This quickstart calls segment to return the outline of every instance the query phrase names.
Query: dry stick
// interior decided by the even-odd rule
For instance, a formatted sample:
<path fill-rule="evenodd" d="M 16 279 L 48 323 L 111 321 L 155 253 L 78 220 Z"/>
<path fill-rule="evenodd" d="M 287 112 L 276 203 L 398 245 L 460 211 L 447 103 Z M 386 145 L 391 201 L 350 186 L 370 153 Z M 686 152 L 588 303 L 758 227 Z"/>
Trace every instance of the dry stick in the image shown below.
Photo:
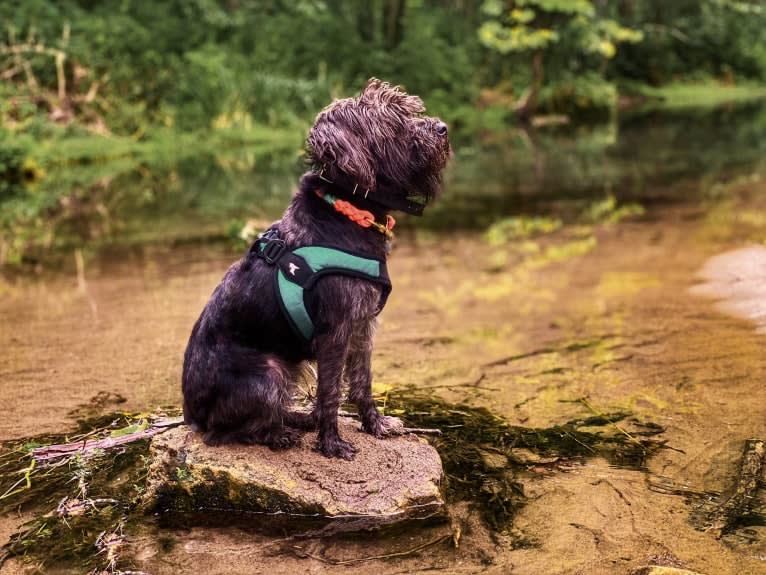
<path fill-rule="evenodd" d="M 483 364 L 482 367 L 493 367 L 507 364 L 521 359 L 553 353 L 560 350 L 554 348 L 544 348 L 533 351 L 509 356 Z"/>
<path fill-rule="evenodd" d="M 615 427 L 618 431 L 624 435 L 632 442 L 637 445 L 643 447 L 642 443 L 625 430 L 614 422 L 609 420 L 609 424 Z M 608 420 L 608 418 L 602 413 L 597 410 L 584 398 L 579 398 L 577 401 L 586 407 L 595 415 L 604 419 Z"/>
<path fill-rule="evenodd" d="M 442 430 L 435 428 L 412 428 L 404 427 L 397 430 L 393 435 L 404 435 L 408 434 L 423 435 L 431 435 L 442 436 Z M 339 412 L 339 416 L 354 419 L 360 418 L 358 414 L 341 410 Z"/>
<path fill-rule="evenodd" d="M 386 559 L 390 558 L 407 556 L 452 538 L 454 534 L 450 533 L 439 537 L 426 543 L 404 551 L 378 555 L 345 560 L 337 560 L 327 559 L 319 556 L 304 552 L 302 548 L 297 546 L 292 546 L 304 556 L 332 565 L 345 565 L 373 560 Z"/>
<path fill-rule="evenodd" d="M 403 434 L 429 435 L 441 436 L 443 432 L 439 429 L 431 428 L 408 428 L 406 427 L 401 430 Z"/>
<path fill-rule="evenodd" d="M 498 359 L 482 365 L 482 367 L 494 367 L 504 365 L 518 360 L 536 356 L 559 352 L 574 352 L 591 347 L 600 340 L 610 339 L 616 337 L 614 334 L 606 334 L 594 340 L 589 340 L 581 342 L 574 342 L 570 344 L 559 347 L 547 347 L 520 354 L 513 355 Z"/>
<path fill-rule="evenodd" d="M 745 442 L 736 484 L 736 489 L 729 497 L 709 513 L 706 518 L 706 531 L 713 533 L 719 540 L 723 534 L 731 530 L 736 522 L 746 510 L 754 499 L 764 468 L 764 461 L 766 457 L 766 440 L 749 439 Z"/>
<path fill-rule="evenodd" d="M 94 449 L 108 449 L 143 439 L 149 438 L 168 429 L 179 426 L 183 424 L 183 418 L 174 418 L 155 421 L 147 429 L 117 437 L 109 437 L 97 440 L 80 441 L 64 444 L 51 445 L 35 449 L 31 452 L 35 461 L 46 462 L 78 453 L 85 453 Z M 416 428 L 401 428 L 401 434 L 442 435 L 441 429 Z"/>
<path fill-rule="evenodd" d="M 22 477 L 0 496 L 0 501 L 27 489 L 31 488 L 31 477 L 36 465 L 36 461 L 33 459 L 30 464 L 26 469 L 22 470 L 24 473 L 23 477 Z M 18 487 L 21 483 L 25 483 L 24 487 Z"/>
<path fill-rule="evenodd" d="M 183 424 L 183 418 L 156 421 L 147 429 L 117 437 L 108 437 L 100 440 L 82 441 L 72 443 L 52 445 L 35 449 L 31 452 L 34 460 L 44 462 L 79 453 L 84 453 L 96 449 L 107 449 L 151 437 L 166 430 Z"/>

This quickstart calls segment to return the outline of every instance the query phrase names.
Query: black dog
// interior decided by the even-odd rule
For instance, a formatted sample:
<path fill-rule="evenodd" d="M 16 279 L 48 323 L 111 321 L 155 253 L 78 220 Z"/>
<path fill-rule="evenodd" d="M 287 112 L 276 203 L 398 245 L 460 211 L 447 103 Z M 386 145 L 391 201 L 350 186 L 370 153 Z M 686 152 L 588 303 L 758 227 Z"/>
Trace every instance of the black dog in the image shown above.
<path fill-rule="evenodd" d="M 192 428 L 202 432 L 206 444 L 257 443 L 284 449 L 299 440 L 301 430 L 319 429 L 319 450 L 327 456 L 351 459 L 356 449 L 338 436 L 337 417 L 344 376 L 349 384 L 349 398 L 358 408 L 364 431 L 379 437 L 394 434 L 402 425 L 398 419 L 379 415 L 371 394 L 371 354 L 376 318 L 390 289 L 385 264 L 393 220 L 387 212 L 399 210 L 418 215 L 440 189 L 441 175 L 450 154 L 446 125 L 436 118 L 425 116 L 422 100 L 373 78 L 358 97 L 336 101 L 320 113 L 308 136 L 308 156 L 313 169 L 302 177 L 299 188 L 282 218 L 254 243 L 247 255 L 229 269 L 195 324 L 185 354 L 183 370 L 184 417 Z M 307 360 L 317 360 L 318 371 L 317 398 L 311 415 L 289 410 L 296 382 L 300 378 Z"/>

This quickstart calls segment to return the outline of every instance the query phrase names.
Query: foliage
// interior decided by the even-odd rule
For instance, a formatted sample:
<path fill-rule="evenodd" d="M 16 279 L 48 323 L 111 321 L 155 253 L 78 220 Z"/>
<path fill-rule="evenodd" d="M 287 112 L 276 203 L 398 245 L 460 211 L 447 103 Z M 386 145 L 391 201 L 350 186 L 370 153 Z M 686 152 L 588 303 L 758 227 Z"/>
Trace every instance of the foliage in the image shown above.
<path fill-rule="evenodd" d="M 141 136 L 155 126 L 172 126 L 186 131 L 221 127 L 247 129 L 254 125 L 302 126 L 333 97 L 347 95 L 372 75 L 387 78 L 423 96 L 432 111 L 470 128 L 483 122 L 470 117 L 484 88 L 505 87 L 518 99 L 527 88 L 545 88 L 540 100 L 545 112 L 571 112 L 582 107 L 615 107 L 613 83 L 621 78 L 654 83 L 699 73 L 725 78 L 766 78 L 766 46 L 762 39 L 766 10 L 756 1 L 697 0 L 623 0 L 611 3 L 588 0 L 542 0 L 400 1 L 302 0 L 287 3 L 280 0 L 169 0 L 165 2 L 64 0 L 11 0 L 0 5 L 0 22 L 4 23 L 0 48 L 0 119 L 14 130 L 46 136 L 40 118 L 67 124 L 75 120 L 89 130 Z M 537 53 L 542 54 L 544 73 L 529 69 Z"/>
<path fill-rule="evenodd" d="M 618 207 L 616 197 L 610 194 L 603 200 L 592 203 L 585 211 L 582 216 L 583 220 L 590 223 L 617 223 L 625 218 L 643 215 L 645 211 L 641 205 L 633 203 L 622 205 Z"/>
<path fill-rule="evenodd" d="M 376 14 L 372 14 L 373 33 L 368 36 L 362 21 L 364 7 L 348 2 L 243 0 L 235 4 L 213 0 L 174 0 L 159 3 L 113 0 L 103 2 L 32 0 L 5 3 L 0 9 L 0 21 L 8 23 L 5 45 L 23 55 L 34 80 L 13 65 L 17 52 L 0 54 L 0 63 L 23 100 L 50 114 L 69 113 L 103 118 L 110 129 L 123 133 L 143 133 L 150 124 L 174 125 L 186 130 L 220 125 L 245 127 L 254 122 L 285 126 L 299 118 L 301 125 L 331 99 L 361 85 L 369 76 L 378 75 L 406 84 L 415 92 L 435 95 L 435 99 L 453 105 L 455 96 L 467 102 L 475 93 L 470 78 L 479 55 L 474 29 L 455 18 L 453 12 L 442 8 L 411 5 L 402 18 L 401 25 L 410 31 L 395 42 L 386 41 Z M 53 50 L 65 55 L 66 96 L 61 99 Z M 35 43 L 47 52 L 40 55 L 26 51 L 25 46 Z M 85 104 L 83 96 L 94 89 L 96 96 Z"/>
<path fill-rule="evenodd" d="M 619 25 L 615 20 L 601 17 L 590 0 L 516 0 L 510 12 L 506 13 L 501 0 L 484 0 L 483 11 L 490 17 L 479 29 L 480 37 L 485 45 L 502 53 L 547 49 L 560 42 L 565 43 L 573 56 L 577 57 L 578 53 L 599 54 L 606 58 L 612 58 L 616 53 L 616 44 L 623 42 L 641 42 L 642 32 Z"/>
<path fill-rule="evenodd" d="M 640 29 L 644 36 L 644 42 L 626 46 L 616 55 L 610 72 L 613 77 L 626 78 L 657 85 L 687 77 L 704 75 L 716 77 L 731 83 L 747 79 L 766 80 L 766 45 L 763 34 L 766 23 L 766 7 L 758 0 L 676 0 L 669 2 L 662 0 L 644 0 L 627 2 L 610 3 L 610 13 L 618 14 L 625 25 Z"/>
<path fill-rule="evenodd" d="M 561 73 L 557 82 L 543 87 L 540 94 L 540 108 L 543 112 L 563 114 L 576 120 L 608 120 L 614 115 L 618 101 L 618 93 L 616 85 L 592 71 L 579 74 Z"/>
<path fill-rule="evenodd" d="M 300 144 L 314 115 L 333 98 L 351 95 L 372 75 L 384 78 L 422 96 L 430 112 L 447 120 L 456 149 L 488 135 L 501 133 L 521 120 L 533 123 L 535 114 L 565 115 L 572 124 L 603 122 L 606 147 L 612 142 L 620 92 L 639 95 L 631 101 L 664 100 L 663 105 L 695 105 L 732 98 L 762 97 L 766 68 L 766 10 L 756 0 L 620 0 L 614 3 L 591 0 L 323 0 L 168 0 L 160 3 L 137 0 L 10 0 L 0 3 L 0 263 L 19 260 L 28 246 L 71 246 L 70 231 L 83 213 L 104 211 L 109 182 L 148 166 L 162 170 L 199 152 L 226 164 L 237 146 L 262 166 L 281 154 L 298 165 Z M 590 181 L 604 171 L 588 148 L 600 140 L 580 132 L 577 154 L 552 157 L 541 134 L 529 140 L 541 149 L 499 162 L 522 164 L 525 172 L 541 183 L 539 157 L 548 157 L 548 173 L 559 164 L 578 181 Z M 231 227 L 241 229 L 243 217 L 223 209 Z M 697 151 L 715 166 L 722 162 L 702 149 Z M 171 205 L 176 198 L 167 191 L 155 194 Z M 676 84 L 692 80 L 699 86 L 691 91 Z M 445 226 L 451 217 L 438 212 Z"/>
<path fill-rule="evenodd" d="M 29 149 L 29 142 L 23 138 L 18 140 L 0 140 L 0 200 L 16 193 L 23 188 L 24 184 L 33 180 L 37 177 L 38 173 L 33 163 L 28 159 Z"/>
<path fill-rule="evenodd" d="M 503 55 L 533 53 L 530 91 L 522 107 L 523 115 L 533 115 L 536 111 L 539 95 L 545 77 L 552 73 L 559 77 L 563 75 L 578 78 L 547 97 L 548 107 L 560 112 L 571 102 L 570 113 L 580 107 L 594 109 L 602 108 L 611 109 L 616 103 L 616 90 L 603 87 L 604 81 L 591 71 L 604 69 L 604 61 L 615 57 L 618 43 L 638 43 L 644 38 L 640 31 L 620 25 L 617 21 L 599 13 L 591 0 L 514 0 L 509 11 L 501 0 L 484 0 L 483 9 L 488 18 L 478 30 L 484 46 Z M 595 99 L 584 95 L 589 89 L 572 90 L 584 86 L 583 73 L 596 80 Z"/>

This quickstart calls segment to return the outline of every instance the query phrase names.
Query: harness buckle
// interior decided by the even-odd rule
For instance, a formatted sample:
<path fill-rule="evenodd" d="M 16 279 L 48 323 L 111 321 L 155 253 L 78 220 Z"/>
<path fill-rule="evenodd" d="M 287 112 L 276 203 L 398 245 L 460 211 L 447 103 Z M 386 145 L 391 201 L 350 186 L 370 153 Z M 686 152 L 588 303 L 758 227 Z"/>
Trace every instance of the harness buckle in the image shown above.
<path fill-rule="evenodd" d="M 275 238 L 266 239 L 266 243 L 261 245 L 259 256 L 266 260 L 267 263 L 271 265 L 275 264 L 285 250 L 285 243 L 282 239 Z"/>

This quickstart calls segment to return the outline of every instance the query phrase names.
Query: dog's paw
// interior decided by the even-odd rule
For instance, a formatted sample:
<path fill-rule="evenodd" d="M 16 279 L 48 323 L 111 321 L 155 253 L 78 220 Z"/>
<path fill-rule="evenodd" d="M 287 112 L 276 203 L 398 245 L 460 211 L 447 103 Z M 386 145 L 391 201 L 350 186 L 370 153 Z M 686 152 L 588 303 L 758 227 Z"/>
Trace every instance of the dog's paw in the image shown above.
<path fill-rule="evenodd" d="M 337 437 L 335 438 L 322 440 L 321 437 L 318 446 L 318 450 L 327 457 L 335 457 L 347 460 L 353 460 L 356 450 L 353 445 Z"/>
<path fill-rule="evenodd" d="M 362 427 L 364 431 L 379 438 L 400 435 L 404 434 L 404 424 L 399 418 L 390 416 L 379 416 L 367 422 L 364 422 Z"/>

